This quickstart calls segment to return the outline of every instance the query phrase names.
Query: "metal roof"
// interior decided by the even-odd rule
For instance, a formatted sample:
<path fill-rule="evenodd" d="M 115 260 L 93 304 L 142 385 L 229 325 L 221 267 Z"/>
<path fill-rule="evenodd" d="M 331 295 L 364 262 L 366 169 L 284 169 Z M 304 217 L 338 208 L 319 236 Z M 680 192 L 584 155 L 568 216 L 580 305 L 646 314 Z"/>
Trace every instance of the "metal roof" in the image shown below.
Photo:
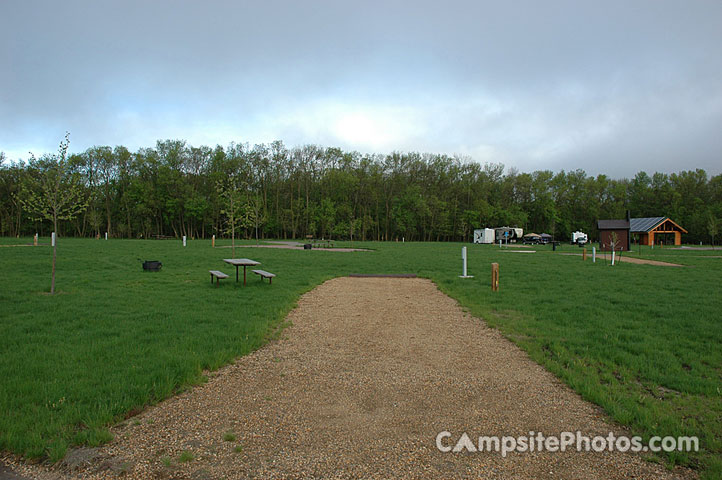
<path fill-rule="evenodd" d="M 667 219 L 667 217 L 645 217 L 643 218 L 634 218 L 630 219 L 630 231 L 634 233 L 643 232 L 649 232 Z"/>
<path fill-rule="evenodd" d="M 598 220 L 597 224 L 599 230 L 622 229 L 629 229 L 631 224 L 626 220 Z"/>

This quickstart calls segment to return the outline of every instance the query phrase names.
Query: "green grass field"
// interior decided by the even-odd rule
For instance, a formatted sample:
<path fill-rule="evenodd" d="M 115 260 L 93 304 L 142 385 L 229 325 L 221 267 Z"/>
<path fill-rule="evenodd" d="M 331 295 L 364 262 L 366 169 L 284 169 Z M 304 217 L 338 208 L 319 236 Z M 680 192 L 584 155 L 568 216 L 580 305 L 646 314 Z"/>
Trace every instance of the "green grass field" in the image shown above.
<path fill-rule="evenodd" d="M 47 247 L 0 247 L 0 448 L 30 457 L 62 458 L 70 445 L 99 445 L 111 438 L 107 427 L 188 386 L 204 381 L 204 370 L 215 369 L 263 345 L 276 330 L 302 293 L 333 277 L 356 273 L 414 273 L 430 279 L 474 314 L 485 319 L 588 400 L 601 405 L 611 418 L 643 436 L 699 435 L 703 452 L 665 454 L 661 461 L 698 467 L 708 478 L 722 477 L 722 291 L 722 251 L 691 251 L 643 248 L 628 255 L 685 264 L 685 269 L 623 263 L 615 266 L 551 252 L 551 246 L 536 247 L 537 253 L 528 254 L 486 245 L 468 245 L 470 279 L 461 279 L 461 243 L 364 243 L 373 251 L 350 253 L 269 249 L 239 249 L 235 255 L 261 261 L 263 268 L 278 275 L 271 286 L 250 273 L 247 287 L 236 286 L 233 277 L 212 288 L 207 270 L 217 269 L 234 274 L 221 259 L 232 257 L 230 248 L 210 248 L 210 241 L 190 241 L 185 249 L 179 241 L 90 240 L 62 238 L 58 245 L 57 296 L 49 296 L 51 248 Z M 501 292 L 490 291 L 490 261 L 500 262 Z M 161 260 L 164 268 L 158 273 L 142 272 L 142 260 Z M 31 244 L 33 240 L 3 238 L 0 245 Z M 580 253 L 579 247 L 562 246 L 561 252 Z"/>

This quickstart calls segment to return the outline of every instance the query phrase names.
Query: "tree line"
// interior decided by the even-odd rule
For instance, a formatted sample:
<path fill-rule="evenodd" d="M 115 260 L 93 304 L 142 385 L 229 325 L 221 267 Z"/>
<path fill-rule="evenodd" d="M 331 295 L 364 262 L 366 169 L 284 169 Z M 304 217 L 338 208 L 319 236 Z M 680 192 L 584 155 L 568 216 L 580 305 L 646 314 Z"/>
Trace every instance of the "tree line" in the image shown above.
<path fill-rule="evenodd" d="M 722 174 L 711 177 L 701 168 L 669 174 L 640 172 L 631 179 L 616 179 L 603 175 L 591 176 L 580 170 L 553 172 L 545 169 L 525 174 L 497 163 L 480 164 L 464 157 L 422 153 L 364 154 L 311 145 L 288 148 L 280 140 L 269 144 L 233 143 L 226 147 L 195 147 L 182 140 L 165 140 L 133 153 L 123 146 L 96 146 L 67 157 L 67 174 L 81 191 L 85 210 L 57 226 L 59 235 L 89 237 L 106 234 L 119 238 L 150 238 L 157 236 L 200 238 L 226 235 L 232 228 L 236 236 L 267 238 L 303 238 L 307 236 L 338 239 L 429 241 L 470 241 L 474 228 L 506 226 L 521 227 L 527 232 L 548 233 L 563 241 L 579 229 L 595 237 L 597 219 L 624 218 L 628 209 L 633 217 L 668 216 L 689 231 L 684 242 L 709 242 L 717 232 L 717 220 L 722 217 Z M 23 162 L 9 162 L 0 152 L 0 236 L 49 235 L 53 229 L 52 222 L 29 214 L 25 197 L 53 164 L 54 154 Z"/>

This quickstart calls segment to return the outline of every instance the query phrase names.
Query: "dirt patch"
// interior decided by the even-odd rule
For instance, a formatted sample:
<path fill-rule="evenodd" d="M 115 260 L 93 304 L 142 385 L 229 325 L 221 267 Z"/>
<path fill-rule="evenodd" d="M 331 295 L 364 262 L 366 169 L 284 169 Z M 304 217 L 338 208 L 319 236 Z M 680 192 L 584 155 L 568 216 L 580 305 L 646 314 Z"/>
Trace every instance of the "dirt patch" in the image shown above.
<path fill-rule="evenodd" d="M 283 338 L 215 373 L 209 382 L 151 408 L 114 429 L 115 440 L 100 449 L 104 458 L 126 466 L 125 478 L 583 478 L 587 479 L 674 478 L 693 476 L 688 470 L 667 471 L 660 465 L 647 463 L 639 455 L 616 453 L 541 452 L 513 453 L 504 458 L 498 453 L 441 453 L 435 445 L 439 432 L 451 431 L 451 446 L 466 432 L 473 439 L 483 435 L 527 435 L 533 431 L 551 435 L 578 430 L 589 436 L 625 433 L 607 422 L 599 408 L 585 401 L 484 322 L 465 313 L 458 304 L 425 279 L 343 278 L 331 280 L 303 296 L 288 318 L 292 325 L 281 333 Z M 19 471 L 35 478 L 117 478 L 117 471 L 96 466 L 68 474 L 25 467 Z"/>
<path fill-rule="evenodd" d="M 405 274 L 350 274 L 349 277 L 366 278 L 417 278 L 416 274 L 409 273 Z"/>
<path fill-rule="evenodd" d="M 684 267 L 684 265 L 654 260 L 643 259 L 632 257 L 620 256 L 615 256 L 615 262 L 620 261 L 628 263 L 652 265 L 670 267 Z M 597 258 L 606 261 L 611 262 L 611 254 L 603 254 L 597 253 Z M 582 254 L 572 253 L 560 253 L 560 255 L 575 256 L 582 256 Z M 592 254 L 588 253 L 588 258 L 591 259 L 591 255 Z"/>
<path fill-rule="evenodd" d="M 36 245 L 30 244 L 19 244 L 15 245 L 0 245 L 0 247 L 28 247 L 47 246 L 51 246 L 48 244 L 40 244 Z"/>
<path fill-rule="evenodd" d="M 236 245 L 235 248 L 260 248 L 283 249 L 300 250 L 304 250 L 303 246 L 299 246 L 282 244 L 277 244 L 273 245 Z M 367 249 L 347 248 L 333 248 L 313 247 L 312 250 L 328 251 L 339 252 L 366 252 L 371 251 Z M 233 248 L 230 246 L 219 246 L 218 248 Z"/>

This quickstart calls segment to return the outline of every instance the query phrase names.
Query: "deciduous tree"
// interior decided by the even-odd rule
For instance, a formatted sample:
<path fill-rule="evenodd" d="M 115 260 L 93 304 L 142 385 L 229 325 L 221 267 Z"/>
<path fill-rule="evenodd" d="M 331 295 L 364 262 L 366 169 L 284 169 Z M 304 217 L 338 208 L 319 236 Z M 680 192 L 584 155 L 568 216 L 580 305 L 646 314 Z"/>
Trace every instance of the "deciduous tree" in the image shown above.
<path fill-rule="evenodd" d="M 53 224 L 53 231 L 56 235 L 56 240 L 53 245 L 51 283 L 51 294 L 55 294 L 55 278 L 56 268 L 58 220 L 71 220 L 87 208 L 87 201 L 83 194 L 82 185 L 78 174 L 70 169 L 67 159 L 67 152 L 69 144 L 69 133 L 66 133 L 64 140 L 60 143 L 57 155 L 46 156 L 37 161 L 31 154 L 30 167 L 34 174 L 32 179 L 25 184 L 19 196 L 19 200 L 30 217 L 37 220 L 50 220 Z"/>

